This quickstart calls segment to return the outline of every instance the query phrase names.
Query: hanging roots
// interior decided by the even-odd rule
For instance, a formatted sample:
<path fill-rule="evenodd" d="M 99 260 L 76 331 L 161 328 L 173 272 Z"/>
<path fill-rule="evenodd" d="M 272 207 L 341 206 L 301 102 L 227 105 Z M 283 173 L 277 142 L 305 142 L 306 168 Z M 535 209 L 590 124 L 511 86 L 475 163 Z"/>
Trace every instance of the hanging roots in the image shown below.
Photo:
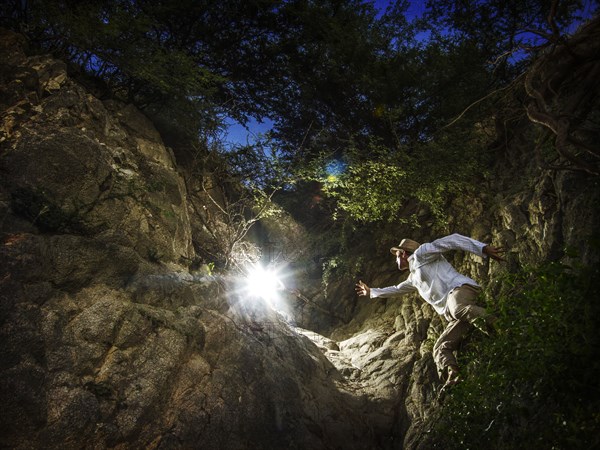
<path fill-rule="evenodd" d="M 575 36 L 566 41 L 557 41 L 548 52 L 540 57 L 527 74 L 525 81 L 525 88 L 530 100 L 526 106 L 528 118 L 533 122 L 542 125 L 546 130 L 546 138 L 554 137 L 554 151 L 552 155 L 542 154 L 542 144 L 548 140 L 542 138 L 536 149 L 536 155 L 543 167 L 554 169 L 565 169 L 582 171 L 595 176 L 600 176 L 600 112 L 598 107 L 600 90 L 600 17 L 596 17 L 579 30 Z M 547 162 L 553 160 L 552 164 Z"/>

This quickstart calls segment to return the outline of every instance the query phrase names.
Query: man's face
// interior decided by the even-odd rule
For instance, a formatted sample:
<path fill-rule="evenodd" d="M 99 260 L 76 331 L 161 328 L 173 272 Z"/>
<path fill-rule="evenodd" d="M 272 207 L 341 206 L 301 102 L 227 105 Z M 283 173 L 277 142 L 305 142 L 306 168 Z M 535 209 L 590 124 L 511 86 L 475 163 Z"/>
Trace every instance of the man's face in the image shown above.
<path fill-rule="evenodd" d="M 402 271 L 407 270 L 409 267 L 408 257 L 410 256 L 406 251 L 402 250 L 398 250 L 397 252 L 396 250 L 396 260 L 398 267 L 399 270 Z"/>

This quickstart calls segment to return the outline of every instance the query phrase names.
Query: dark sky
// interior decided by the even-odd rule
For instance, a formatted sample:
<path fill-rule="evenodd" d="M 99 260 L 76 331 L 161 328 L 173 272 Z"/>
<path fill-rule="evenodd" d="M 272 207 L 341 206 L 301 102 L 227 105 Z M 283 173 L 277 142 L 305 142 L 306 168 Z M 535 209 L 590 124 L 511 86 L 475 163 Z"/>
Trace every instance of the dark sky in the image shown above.
<path fill-rule="evenodd" d="M 229 124 L 224 132 L 224 140 L 232 144 L 244 144 L 247 142 L 253 142 L 257 133 L 265 133 L 272 127 L 272 123 L 268 121 L 264 123 L 260 124 L 255 121 L 251 120 L 248 125 L 249 131 L 233 120 L 229 118 Z M 407 11 L 407 19 L 412 20 L 419 17 L 424 13 L 426 0 L 409 0 L 410 5 Z M 585 0 L 581 11 L 582 17 L 590 18 L 593 14 L 595 0 Z M 375 7 L 382 14 L 390 3 L 394 3 L 395 0 L 365 0 L 363 1 L 373 3 Z M 579 24 L 574 22 L 569 32 L 574 32 Z M 520 57 L 517 53 L 514 57 Z"/>

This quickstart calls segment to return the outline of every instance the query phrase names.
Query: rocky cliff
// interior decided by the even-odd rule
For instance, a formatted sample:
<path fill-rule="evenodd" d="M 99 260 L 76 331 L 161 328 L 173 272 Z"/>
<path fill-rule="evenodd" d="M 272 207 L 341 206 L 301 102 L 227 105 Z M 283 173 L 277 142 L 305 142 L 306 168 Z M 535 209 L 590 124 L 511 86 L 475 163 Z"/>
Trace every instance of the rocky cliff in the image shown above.
<path fill-rule="evenodd" d="M 100 100 L 69 76 L 65 64 L 48 56 L 29 56 L 23 37 L 3 30 L 0 35 L 0 221 L 0 331 L 1 337 L 0 386 L 3 403 L 0 422 L 2 448 L 107 448 L 332 449 L 416 448 L 425 430 L 421 426 L 436 408 L 439 384 L 430 349 L 444 325 L 431 309 L 417 298 L 358 303 L 352 292 L 352 280 L 337 280 L 327 294 L 337 291 L 335 314 L 348 322 L 325 336 L 294 326 L 239 289 L 235 277 L 189 270 L 202 243 L 202 227 L 195 217 L 184 175 L 151 123 L 134 107 L 112 100 Z M 598 218 L 598 184 L 596 179 L 560 171 L 529 171 L 525 189 L 521 182 L 493 197 L 488 189 L 470 199 L 457 199 L 450 221 L 452 230 L 509 246 L 511 265 L 542 260 L 568 246 L 584 251 Z M 476 257 L 457 255 L 454 261 L 463 271 L 485 282 L 499 270 Z M 366 269 L 373 286 L 399 282 L 396 272 L 388 270 L 389 261 L 373 259 Z M 508 156 L 497 164 L 516 173 L 525 157 Z M 318 281 L 307 301 L 325 301 Z M 430 239 L 425 229 L 416 239 Z"/>
<path fill-rule="evenodd" d="M 23 37 L 4 31 L 1 36 L 1 74 L 0 215 L 2 219 L 1 270 L 1 384 L 3 404 L 1 419 L 2 447 L 17 448 L 285 448 L 369 447 L 377 431 L 360 417 L 361 402 L 351 395 L 342 377 L 312 342 L 260 307 L 242 306 L 245 298 L 230 292 L 230 281 L 187 271 L 194 254 L 186 188 L 171 154 L 150 122 L 135 108 L 115 101 L 100 101 L 68 76 L 65 64 L 46 56 L 26 56 Z"/>

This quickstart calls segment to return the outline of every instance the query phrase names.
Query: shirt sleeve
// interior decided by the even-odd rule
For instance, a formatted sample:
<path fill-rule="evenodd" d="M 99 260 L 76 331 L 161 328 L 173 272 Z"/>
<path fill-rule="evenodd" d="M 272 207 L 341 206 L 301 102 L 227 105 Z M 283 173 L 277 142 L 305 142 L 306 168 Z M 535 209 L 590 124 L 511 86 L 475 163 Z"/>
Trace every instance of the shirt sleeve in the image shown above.
<path fill-rule="evenodd" d="M 417 290 L 408 279 L 397 285 L 381 288 L 370 288 L 370 298 L 384 298 L 396 296 L 416 291 Z"/>
<path fill-rule="evenodd" d="M 483 253 L 483 248 L 487 245 L 483 243 L 471 238 L 458 234 L 452 234 L 452 235 L 441 238 L 429 243 L 422 244 L 415 252 L 416 256 L 421 256 L 439 254 L 452 250 L 460 250 L 470 252 L 482 257 L 487 257 Z"/>

